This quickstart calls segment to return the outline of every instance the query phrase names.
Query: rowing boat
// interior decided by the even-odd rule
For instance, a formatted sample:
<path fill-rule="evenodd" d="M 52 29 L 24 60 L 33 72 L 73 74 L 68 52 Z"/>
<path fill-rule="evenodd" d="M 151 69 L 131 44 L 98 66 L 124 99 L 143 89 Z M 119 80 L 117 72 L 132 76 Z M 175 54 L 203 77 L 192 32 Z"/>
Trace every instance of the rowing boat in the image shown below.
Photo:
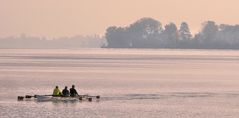
<path fill-rule="evenodd" d="M 94 99 L 99 100 L 100 98 L 100 96 L 96 96 L 84 95 L 80 95 L 73 97 L 69 97 L 71 96 L 67 97 L 60 96 L 44 95 L 33 95 L 35 96 L 28 95 L 24 96 L 26 97 L 22 96 L 18 96 L 18 101 L 28 100 L 32 98 L 34 98 L 34 100 L 36 100 L 40 102 L 53 101 L 90 101 L 90 102 Z"/>

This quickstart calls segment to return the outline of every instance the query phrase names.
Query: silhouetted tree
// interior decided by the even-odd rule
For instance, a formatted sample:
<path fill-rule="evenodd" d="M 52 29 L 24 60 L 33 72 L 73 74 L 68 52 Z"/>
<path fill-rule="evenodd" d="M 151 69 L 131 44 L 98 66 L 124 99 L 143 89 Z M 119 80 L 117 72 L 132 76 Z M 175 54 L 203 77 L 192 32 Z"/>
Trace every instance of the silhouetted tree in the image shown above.
<path fill-rule="evenodd" d="M 191 47 L 192 43 L 192 35 L 189 28 L 188 24 L 186 22 L 182 22 L 179 30 L 179 38 L 178 47 L 184 48 L 188 48 Z"/>
<path fill-rule="evenodd" d="M 176 48 L 177 42 L 178 44 L 178 39 L 179 37 L 177 27 L 174 23 L 169 23 L 171 24 L 167 24 L 165 27 L 165 29 L 163 33 L 162 32 L 164 43 L 165 41 L 166 48 Z"/>
<path fill-rule="evenodd" d="M 153 43 L 155 39 L 156 41 L 156 35 L 157 37 L 158 33 L 162 32 L 162 27 L 161 23 L 151 18 L 143 18 L 130 25 L 127 29 L 127 30 L 129 34 L 127 35 L 130 35 L 129 38 L 130 39 L 132 43 L 132 47 L 136 48 L 140 48 L 151 47 L 152 45 L 152 41 Z"/>
<path fill-rule="evenodd" d="M 235 49 L 235 48 L 239 48 L 239 25 L 233 25 L 235 26 L 231 25 L 221 24 L 219 27 L 219 31 L 217 35 L 217 45 L 221 47 L 219 48 L 224 48 L 229 47 Z"/>
<path fill-rule="evenodd" d="M 129 26 L 129 27 L 122 28 L 113 26 L 115 27 L 109 27 L 106 32 L 106 37 L 108 44 L 108 46 L 106 47 L 113 48 L 144 48 L 157 47 L 159 42 L 158 36 L 163 30 L 161 23 L 151 18 L 142 18 Z"/>
<path fill-rule="evenodd" d="M 179 32 L 179 40 L 187 41 L 192 39 L 192 35 L 189 28 L 188 24 L 185 22 L 183 22 L 180 27 Z"/>
<path fill-rule="evenodd" d="M 202 42 L 203 47 L 206 48 L 210 48 L 216 40 L 216 38 L 218 31 L 218 27 L 214 21 L 208 21 L 204 23 L 203 22 L 203 27 L 201 33 L 202 34 L 199 40 L 201 41 L 199 42 Z"/>
<path fill-rule="evenodd" d="M 130 44 L 127 38 L 126 31 L 125 29 L 120 27 L 121 28 L 118 28 L 114 26 L 115 27 L 110 27 L 108 28 L 105 36 L 108 43 L 108 46 L 106 47 L 113 48 L 130 48 Z"/>

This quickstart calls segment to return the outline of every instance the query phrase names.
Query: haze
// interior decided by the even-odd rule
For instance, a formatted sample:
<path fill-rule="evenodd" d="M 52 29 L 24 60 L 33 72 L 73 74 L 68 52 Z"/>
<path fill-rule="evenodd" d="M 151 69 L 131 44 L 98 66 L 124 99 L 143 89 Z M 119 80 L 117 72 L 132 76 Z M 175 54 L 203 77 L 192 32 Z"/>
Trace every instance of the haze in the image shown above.
<path fill-rule="evenodd" d="M 188 22 L 193 33 L 195 33 L 199 31 L 201 27 L 201 23 L 208 20 L 212 20 L 218 23 L 237 24 L 239 20 L 238 10 L 239 11 L 238 5 L 239 1 L 237 0 L 116 0 L 45 0 L 0 0 L 0 37 L 9 36 L 15 36 L 24 33 L 34 36 L 61 37 L 59 36 L 70 36 L 78 34 L 83 35 L 88 35 L 95 34 L 104 35 L 106 28 L 113 25 L 120 26 L 124 26 L 132 23 L 142 17 L 151 17 L 156 19 L 163 23 L 163 25 L 170 22 L 174 22 L 178 25 L 183 21 Z"/>

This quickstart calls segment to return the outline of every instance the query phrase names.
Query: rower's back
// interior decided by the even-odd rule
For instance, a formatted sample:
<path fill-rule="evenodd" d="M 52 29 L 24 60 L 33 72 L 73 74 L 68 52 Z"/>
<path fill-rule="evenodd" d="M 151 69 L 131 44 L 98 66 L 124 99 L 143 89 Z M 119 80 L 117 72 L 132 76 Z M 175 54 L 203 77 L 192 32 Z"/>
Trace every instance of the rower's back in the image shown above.
<path fill-rule="evenodd" d="M 53 96 L 61 96 L 61 92 L 58 87 L 59 86 L 56 86 L 53 92 Z"/>
<path fill-rule="evenodd" d="M 68 97 L 70 94 L 68 88 L 67 90 L 67 86 L 65 86 L 65 88 L 62 92 L 62 96 L 64 97 Z"/>
<path fill-rule="evenodd" d="M 79 94 L 77 92 L 74 85 L 72 85 L 72 88 L 70 90 L 70 96 L 72 97 L 74 97 Z"/>

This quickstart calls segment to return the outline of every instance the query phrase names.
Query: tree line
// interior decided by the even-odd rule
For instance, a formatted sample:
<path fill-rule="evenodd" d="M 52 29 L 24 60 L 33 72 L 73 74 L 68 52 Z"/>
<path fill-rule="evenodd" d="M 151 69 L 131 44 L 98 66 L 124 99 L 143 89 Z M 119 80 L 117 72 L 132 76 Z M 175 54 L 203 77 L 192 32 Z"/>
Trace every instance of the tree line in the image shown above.
<path fill-rule="evenodd" d="M 191 32 L 189 26 L 186 22 L 182 22 L 179 28 L 173 23 L 166 24 L 163 28 L 161 22 L 151 18 L 143 18 L 126 27 L 120 27 L 112 26 L 107 28 L 105 36 L 107 44 L 102 47 L 107 48 L 168 48 L 191 49 L 239 49 L 239 25 L 216 24 L 214 21 L 208 21 L 203 23 L 201 31 L 194 35 L 193 36 Z"/>

